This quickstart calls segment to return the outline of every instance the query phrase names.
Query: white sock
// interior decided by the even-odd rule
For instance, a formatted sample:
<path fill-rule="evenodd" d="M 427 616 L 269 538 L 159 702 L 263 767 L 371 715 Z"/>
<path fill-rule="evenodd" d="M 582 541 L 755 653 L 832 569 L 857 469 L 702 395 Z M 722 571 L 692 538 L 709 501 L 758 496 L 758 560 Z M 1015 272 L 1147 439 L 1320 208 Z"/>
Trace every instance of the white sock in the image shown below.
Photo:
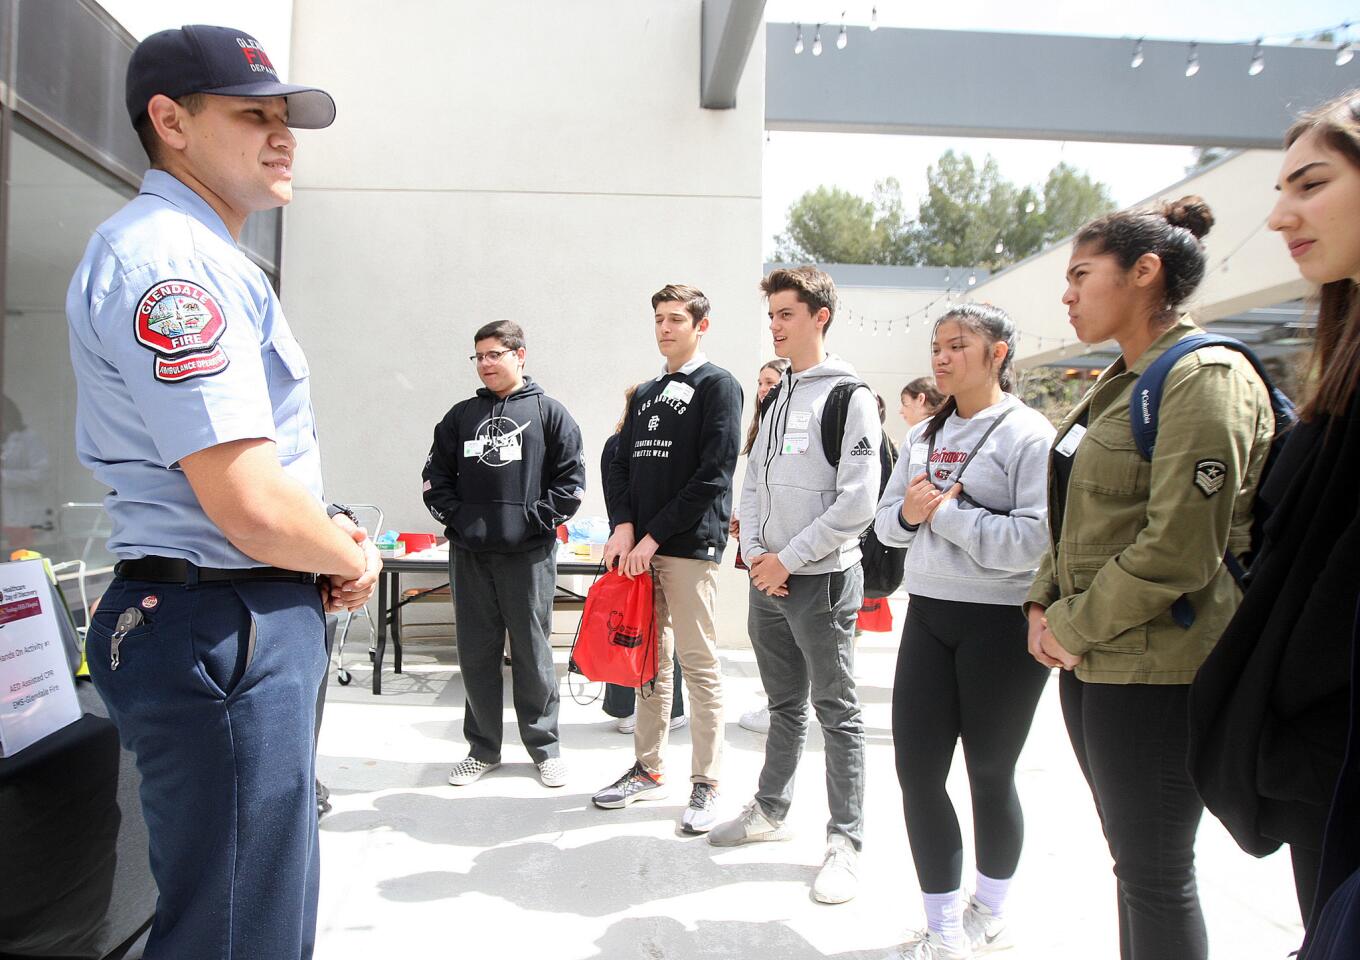
<path fill-rule="evenodd" d="M 976 876 L 976 886 L 974 894 L 977 900 L 991 912 L 994 917 L 1001 918 L 1004 914 L 1004 906 L 1011 878 L 999 879 L 991 878 L 977 871 Z"/>
<path fill-rule="evenodd" d="M 928 929 L 938 935 L 945 946 L 952 951 L 961 952 L 965 949 L 966 943 L 962 926 L 963 899 L 961 890 L 938 894 L 922 893 Z"/>

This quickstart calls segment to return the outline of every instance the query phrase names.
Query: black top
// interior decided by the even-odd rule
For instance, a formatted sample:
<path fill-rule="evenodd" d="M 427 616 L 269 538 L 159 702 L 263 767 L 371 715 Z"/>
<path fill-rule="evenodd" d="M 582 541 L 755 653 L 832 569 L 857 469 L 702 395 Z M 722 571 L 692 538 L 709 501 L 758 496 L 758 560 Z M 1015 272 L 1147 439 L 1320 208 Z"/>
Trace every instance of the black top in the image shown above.
<path fill-rule="evenodd" d="M 538 385 L 526 376 L 522 387 L 502 400 L 486 388 L 479 389 L 474 397 L 455 405 L 435 428 L 433 445 L 425 465 L 423 498 L 432 516 L 443 525 L 451 542 L 467 550 L 514 553 L 545 545 L 555 538 L 556 527 L 578 511 L 586 479 L 579 427 L 561 404 L 546 396 Z"/>
<path fill-rule="evenodd" d="M 648 533 L 659 543 L 659 555 L 720 561 L 727 539 L 732 506 L 732 478 L 741 443 L 742 389 L 728 371 L 706 362 L 690 373 L 673 373 L 639 386 L 619 437 L 618 451 L 610 465 L 606 489 L 610 525 L 631 522 L 638 540 Z"/>

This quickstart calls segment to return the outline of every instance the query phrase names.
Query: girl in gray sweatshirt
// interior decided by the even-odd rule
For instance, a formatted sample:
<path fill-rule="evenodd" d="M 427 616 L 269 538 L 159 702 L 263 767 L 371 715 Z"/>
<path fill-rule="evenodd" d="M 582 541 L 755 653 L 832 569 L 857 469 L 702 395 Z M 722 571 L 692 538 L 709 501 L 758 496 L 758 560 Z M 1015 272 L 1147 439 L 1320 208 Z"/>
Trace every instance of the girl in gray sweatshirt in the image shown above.
<path fill-rule="evenodd" d="M 1020 856 L 1024 825 L 1013 774 L 1048 673 L 1028 655 L 1023 602 L 1047 545 L 1047 459 L 1055 428 L 1013 394 L 1015 327 L 1007 313 L 994 305 L 957 305 L 936 322 L 932 347 L 934 374 L 948 400 L 936 415 L 911 430 L 876 512 L 875 531 L 885 545 L 907 547 L 904 585 L 911 596 L 899 653 L 893 699 L 893 735 L 910 845 L 924 902 L 927 924 L 891 955 L 904 960 L 954 960 L 1002 946 L 1006 938 L 1005 899 Z M 963 845 L 957 816 L 946 790 L 946 778 L 960 737 L 969 774 L 976 842 L 976 881 L 970 897 L 962 889 Z"/>

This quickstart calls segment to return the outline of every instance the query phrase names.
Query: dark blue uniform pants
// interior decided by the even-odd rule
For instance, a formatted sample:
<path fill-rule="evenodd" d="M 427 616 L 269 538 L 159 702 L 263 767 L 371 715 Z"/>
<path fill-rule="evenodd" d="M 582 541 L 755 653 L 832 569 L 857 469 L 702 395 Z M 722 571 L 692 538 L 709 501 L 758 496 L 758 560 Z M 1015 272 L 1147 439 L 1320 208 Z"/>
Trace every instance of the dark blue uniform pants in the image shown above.
<path fill-rule="evenodd" d="M 126 748 L 135 754 L 142 779 L 141 797 L 149 834 L 151 867 L 159 890 L 156 916 L 144 956 L 148 960 L 309 960 L 314 942 L 319 867 L 314 782 L 314 722 L 317 693 L 326 665 L 323 616 L 317 587 L 308 584 L 265 581 L 195 585 L 156 584 L 118 579 L 105 592 L 88 633 L 87 652 L 92 677 Z M 121 639 L 118 669 L 111 670 L 111 636 L 120 614 L 131 607 L 142 611 L 146 621 Z"/>

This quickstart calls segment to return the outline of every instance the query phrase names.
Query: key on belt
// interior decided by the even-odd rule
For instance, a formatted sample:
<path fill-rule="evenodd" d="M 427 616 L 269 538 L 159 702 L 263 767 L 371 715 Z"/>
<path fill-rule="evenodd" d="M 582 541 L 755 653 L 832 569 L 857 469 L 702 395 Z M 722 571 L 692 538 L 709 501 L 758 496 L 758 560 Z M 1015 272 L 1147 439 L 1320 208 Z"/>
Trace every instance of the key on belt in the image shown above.
<path fill-rule="evenodd" d="M 118 618 L 114 632 L 111 637 L 110 652 L 110 668 L 113 672 L 118 669 L 120 662 L 119 648 L 125 636 L 142 623 L 144 619 L 142 612 L 134 607 L 126 609 Z"/>

